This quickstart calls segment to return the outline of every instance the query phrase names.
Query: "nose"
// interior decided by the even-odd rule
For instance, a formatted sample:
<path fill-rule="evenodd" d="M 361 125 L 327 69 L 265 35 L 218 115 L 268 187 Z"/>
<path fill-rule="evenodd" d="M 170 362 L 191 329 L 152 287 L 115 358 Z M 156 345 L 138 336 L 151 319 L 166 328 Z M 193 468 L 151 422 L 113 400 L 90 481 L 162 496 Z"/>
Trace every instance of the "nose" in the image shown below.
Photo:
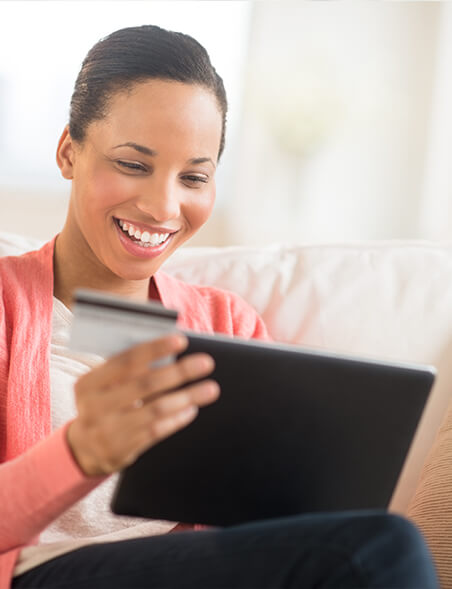
<path fill-rule="evenodd" d="M 180 217 L 180 189 L 177 185 L 176 180 L 169 178 L 160 178 L 155 175 L 146 186 L 138 199 L 136 204 L 137 208 L 147 216 L 152 218 L 157 223 L 162 224 L 166 221 Z"/>

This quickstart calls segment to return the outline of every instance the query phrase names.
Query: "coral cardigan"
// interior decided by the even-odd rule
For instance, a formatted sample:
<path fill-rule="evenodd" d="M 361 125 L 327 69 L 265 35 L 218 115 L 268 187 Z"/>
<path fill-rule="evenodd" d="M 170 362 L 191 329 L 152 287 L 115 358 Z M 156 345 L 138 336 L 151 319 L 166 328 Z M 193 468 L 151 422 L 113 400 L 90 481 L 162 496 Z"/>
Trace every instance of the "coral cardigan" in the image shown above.
<path fill-rule="evenodd" d="M 51 433 L 49 358 L 53 301 L 53 257 L 55 237 L 40 249 L 23 255 L 0 258 L 0 589 L 7 589 L 10 585 L 16 559 L 22 547 L 38 542 L 39 533 L 53 520 L 102 481 L 103 477 L 86 477 L 74 460 L 66 441 L 66 426 Z M 219 332 L 249 338 L 268 339 L 266 328 L 256 312 L 235 294 L 210 287 L 192 286 L 179 281 L 161 272 L 157 272 L 153 279 L 163 305 L 179 310 L 179 327 L 206 332 Z"/>

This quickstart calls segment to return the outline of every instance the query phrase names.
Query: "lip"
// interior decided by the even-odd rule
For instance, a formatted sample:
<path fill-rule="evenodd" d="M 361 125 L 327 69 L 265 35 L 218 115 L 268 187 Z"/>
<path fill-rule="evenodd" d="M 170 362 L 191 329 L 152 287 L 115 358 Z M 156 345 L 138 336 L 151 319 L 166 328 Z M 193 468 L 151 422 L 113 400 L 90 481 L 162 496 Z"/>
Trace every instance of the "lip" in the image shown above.
<path fill-rule="evenodd" d="M 156 246 L 145 247 L 137 245 L 130 239 L 126 235 L 118 225 L 117 221 L 114 221 L 114 225 L 118 234 L 119 240 L 124 249 L 130 254 L 136 257 L 144 259 L 149 259 L 157 257 L 163 253 L 167 249 L 173 238 L 174 232 L 169 235 L 165 242 Z M 169 231 L 165 230 L 164 233 L 170 233 Z"/>
<path fill-rule="evenodd" d="M 120 220 L 127 223 L 132 225 L 141 231 L 142 234 L 145 230 L 150 233 L 163 234 L 167 233 L 171 234 L 176 233 L 179 229 L 172 229 L 164 227 L 151 226 L 124 218 L 112 217 L 117 222 Z"/>

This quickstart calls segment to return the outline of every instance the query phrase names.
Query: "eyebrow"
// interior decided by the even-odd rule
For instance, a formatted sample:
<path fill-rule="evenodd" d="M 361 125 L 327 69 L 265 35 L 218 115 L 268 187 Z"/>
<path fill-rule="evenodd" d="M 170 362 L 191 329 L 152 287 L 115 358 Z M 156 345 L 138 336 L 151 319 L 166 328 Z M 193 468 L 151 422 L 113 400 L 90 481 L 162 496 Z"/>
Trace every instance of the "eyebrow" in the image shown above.
<path fill-rule="evenodd" d="M 151 156 L 156 156 L 157 152 L 156 151 L 149 148 L 133 142 L 127 142 L 122 144 L 121 144 L 114 147 L 113 149 L 116 149 L 122 147 L 130 147 L 134 149 L 143 154 Z"/>
<path fill-rule="evenodd" d="M 196 165 L 197 164 L 206 163 L 210 162 L 213 166 L 215 169 L 216 167 L 216 166 L 212 159 L 209 157 L 201 157 L 199 158 L 193 158 L 189 160 L 188 159 L 188 163 Z"/>
<path fill-rule="evenodd" d="M 159 153 L 147 147 L 133 142 L 127 142 L 116 146 L 112 148 L 115 149 L 122 147 L 130 147 L 134 149 L 140 153 L 150 156 L 155 156 Z M 214 161 L 209 157 L 201 157 L 197 158 L 192 158 L 187 162 L 194 165 L 198 164 L 210 162 L 215 169 L 216 167 Z"/>

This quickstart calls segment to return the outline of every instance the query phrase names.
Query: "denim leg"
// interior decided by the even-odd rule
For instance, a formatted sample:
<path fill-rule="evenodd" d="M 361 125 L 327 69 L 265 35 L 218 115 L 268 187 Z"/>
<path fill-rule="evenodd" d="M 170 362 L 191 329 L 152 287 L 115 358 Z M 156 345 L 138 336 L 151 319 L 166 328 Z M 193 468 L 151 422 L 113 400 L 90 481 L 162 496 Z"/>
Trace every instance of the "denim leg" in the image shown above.
<path fill-rule="evenodd" d="M 379 512 L 351 512 L 347 513 L 316 514 L 264 521 L 221 529 L 214 529 L 201 532 L 182 532 L 155 537 L 92 545 L 54 559 L 14 579 L 13 589 L 29 588 L 64 589 L 132 589 L 155 588 L 225 589 L 282 588 L 317 589 L 326 588 L 361 589 L 368 587 L 391 589 L 438 589 L 436 576 L 427 548 L 415 527 L 402 518 Z"/>
<path fill-rule="evenodd" d="M 324 540 L 319 537 L 319 544 L 312 554 L 312 587 L 333 588 L 370 587 L 374 588 L 421 589 L 440 588 L 431 555 L 418 529 L 407 520 L 399 516 L 375 512 L 359 513 L 340 513 L 332 515 L 329 524 L 337 523 Z M 305 559 L 300 565 L 300 577 L 290 587 L 304 587 L 303 583 L 310 563 Z M 323 560 L 325 576 L 314 581 L 320 564 Z"/>

